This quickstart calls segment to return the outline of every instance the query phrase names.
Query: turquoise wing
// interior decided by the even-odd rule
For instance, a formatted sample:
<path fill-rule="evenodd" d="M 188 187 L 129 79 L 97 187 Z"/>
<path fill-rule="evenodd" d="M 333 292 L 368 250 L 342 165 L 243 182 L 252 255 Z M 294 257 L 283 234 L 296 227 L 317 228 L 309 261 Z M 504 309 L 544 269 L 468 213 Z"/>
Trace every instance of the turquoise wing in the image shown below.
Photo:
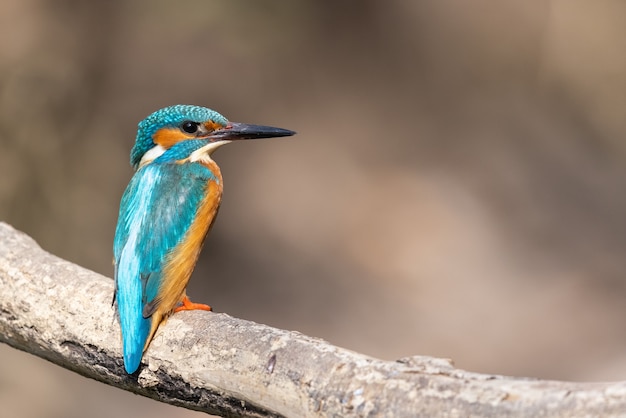
<path fill-rule="evenodd" d="M 180 164 L 155 162 L 139 169 L 131 180 L 122 198 L 114 243 L 115 277 L 117 306 L 122 333 L 125 370 L 130 374 L 138 369 L 150 329 L 153 304 L 161 282 L 164 263 L 167 254 L 180 243 L 192 223 L 198 208 L 205 194 L 207 182 L 214 177 L 211 171 L 197 163 Z"/>

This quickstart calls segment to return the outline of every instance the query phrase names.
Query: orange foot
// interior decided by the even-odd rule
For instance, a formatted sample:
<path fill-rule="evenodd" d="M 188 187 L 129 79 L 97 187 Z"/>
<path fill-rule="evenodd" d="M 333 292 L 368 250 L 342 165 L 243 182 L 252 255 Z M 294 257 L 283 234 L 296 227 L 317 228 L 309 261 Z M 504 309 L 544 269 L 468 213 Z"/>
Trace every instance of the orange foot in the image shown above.
<path fill-rule="evenodd" d="M 199 310 L 212 311 L 212 310 L 211 306 L 205 304 L 195 303 L 191 302 L 189 298 L 186 295 L 182 301 L 182 305 L 174 309 L 175 314 L 177 312 L 189 310 Z"/>

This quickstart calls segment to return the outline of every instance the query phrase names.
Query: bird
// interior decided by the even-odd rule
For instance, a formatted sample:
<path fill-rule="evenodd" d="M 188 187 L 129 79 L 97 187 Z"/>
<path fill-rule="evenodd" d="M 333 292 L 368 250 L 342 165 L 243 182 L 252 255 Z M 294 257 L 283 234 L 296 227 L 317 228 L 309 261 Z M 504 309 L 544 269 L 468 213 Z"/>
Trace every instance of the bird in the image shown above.
<path fill-rule="evenodd" d="M 194 105 L 173 105 L 156 111 L 139 123 L 135 143 L 130 152 L 130 163 L 135 171 L 121 199 L 113 246 L 115 287 L 112 304 L 117 304 L 117 312 L 121 330 L 124 368 L 129 375 L 138 370 L 143 356 L 160 324 L 175 312 L 186 310 L 212 310 L 209 305 L 191 302 L 185 291 L 206 237 L 217 215 L 223 191 L 223 182 L 220 169 L 212 158 L 213 151 L 232 141 L 295 135 L 294 131 L 275 127 L 231 122 L 214 110 Z"/>

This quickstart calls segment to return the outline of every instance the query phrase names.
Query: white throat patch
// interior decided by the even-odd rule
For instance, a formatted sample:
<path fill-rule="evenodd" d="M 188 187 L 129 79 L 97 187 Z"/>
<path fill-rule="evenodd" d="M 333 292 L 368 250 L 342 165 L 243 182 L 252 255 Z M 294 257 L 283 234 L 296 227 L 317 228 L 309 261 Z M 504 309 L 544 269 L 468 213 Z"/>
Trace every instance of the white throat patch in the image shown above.
<path fill-rule="evenodd" d="M 145 165 L 153 161 L 162 155 L 166 150 L 160 145 L 156 145 L 145 153 L 142 157 L 139 164 L 138 168 L 140 168 Z"/>
<path fill-rule="evenodd" d="M 214 151 L 221 146 L 231 142 L 230 140 L 223 140 L 221 141 L 211 142 L 204 146 L 191 153 L 189 157 L 189 162 L 194 162 L 211 161 L 211 156 Z"/>

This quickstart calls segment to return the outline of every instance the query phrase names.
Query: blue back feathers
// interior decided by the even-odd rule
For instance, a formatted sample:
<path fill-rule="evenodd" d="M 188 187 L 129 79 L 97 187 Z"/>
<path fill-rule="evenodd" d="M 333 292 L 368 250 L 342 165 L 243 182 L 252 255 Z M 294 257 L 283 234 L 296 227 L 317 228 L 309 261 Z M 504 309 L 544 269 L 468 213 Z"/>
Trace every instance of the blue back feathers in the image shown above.
<path fill-rule="evenodd" d="M 193 105 L 175 105 L 158 110 L 139 123 L 135 144 L 131 151 L 130 158 L 131 165 L 136 169 L 143 155 L 149 150 L 154 147 L 153 136 L 157 130 L 167 127 L 175 128 L 179 126 L 185 121 L 203 122 L 210 120 L 225 126 L 228 122 L 226 118 L 217 112 L 207 108 Z"/>

